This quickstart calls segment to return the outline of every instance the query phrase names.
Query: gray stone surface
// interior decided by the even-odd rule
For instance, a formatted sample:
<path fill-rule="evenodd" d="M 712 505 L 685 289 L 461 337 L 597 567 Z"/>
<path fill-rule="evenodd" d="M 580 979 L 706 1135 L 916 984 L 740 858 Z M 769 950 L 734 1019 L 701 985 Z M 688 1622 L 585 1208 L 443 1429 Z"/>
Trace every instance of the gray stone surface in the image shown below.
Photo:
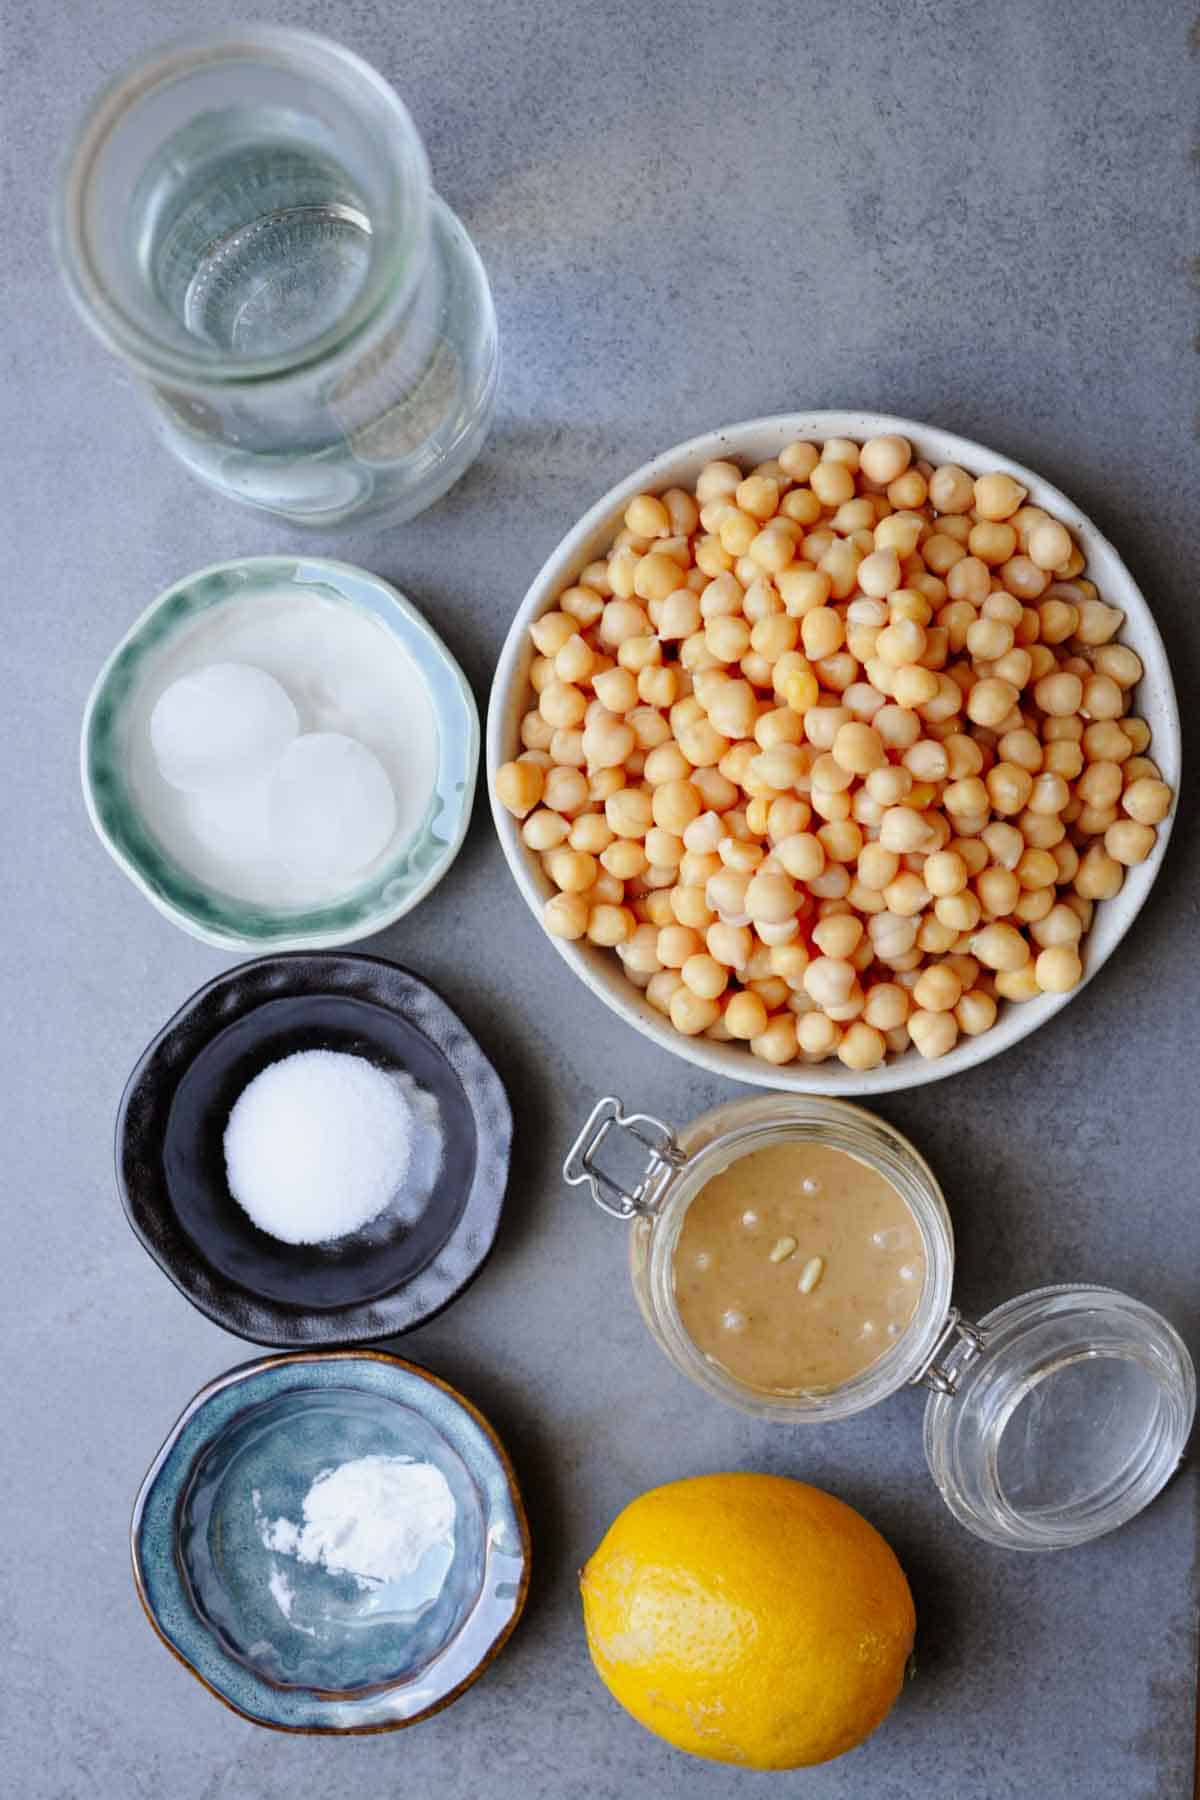
<path fill-rule="evenodd" d="M 648 453 L 715 423 L 799 405 L 866 405 L 939 422 L 1015 454 L 1070 492 L 1118 542 L 1159 615 L 1185 707 L 1196 690 L 1194 444 L 1197 208 L 1187 142 L 1197 39 L 1185 4 L 971 7 L 946 3 L 586 5 L 583 0 L 331 0 L 266 9 L 344 39 L 396 80 L 425 135 L 440 187 L 474 232 L 494 278 L 506 353 L 499 421 L 481 462 L 445 503 L 411 527 L 306 539 L 207 496 L 152 443 L 127 381 L 72 317 L 54 275 L 43 222 L 49 167 L 86 95 L 154 38 L 243 12 L 214 0 L 8 0 L 2 31 L 7 319 L 3 381 L 5 825 L 3 1439 L 0 1461 L 0 1788 L 20 1799 L 318 1800 L 333 1792 L 604 1800 L 732 1796 L 749 1778 L 681 1759 L 621 1714 L 589 1671 L 574 1572 L 618 1508 L 649 1484 L 695 1471 L 760 1467 L 812 1478 L 864 1508 L 896 1544 L 919 1598 L 921 1676 L 867 1747 L 823 1770 L 775 1778 L 772 1793 L 888 1800 L 1177 1800 L 1190 1791 L 1196 1603 L 1196 1473 L 1192 1466 L 1135 1526 L 1082 1552 L 1028 1559 L 987 1549 L 953 1525 L 925 1475 L 916 1395 L 842 1426 L 791 1434 L 720 1410 L 674 1375 L 646 1338 L 627 1287 L 623 1230 L 562 1189 L 556 1170 L 576 1120 L 604 1089 L 678 1121 L 733 1092 L 655 1054 L 580 990 L 544 945 L 505 871 L 482 801 L 463 857 L 436 896 L 375 946 L 434 981 L 491 1050 L 516 1099 L 520 1138 L 496 1260 L 463 1302 L 403 1346 L 480 1402 L 509 1442 L 526 1490 L 536 1544 L 536 1577 L 526 1619 L 499 1665 L 453 1710 L 403 1736 L 334 1744 L 265 1734 L 220 1709 L 163 1651 L 142 1620 L 127 1571 L 128 1506 L 148 1460 L 192 1391 L 248 1352 L 188 1308 L 128 1234 L 112 1189 L 110 1127 L 126 1070 L 165 1016 L 229 960 L 186 939 L 149 909 L 91 839 L 78 795 L 76 729 L 88 685 L 115 638 L 167 581 L 210 560 L 304 543 L 371 566 L 403 585 L 444 633 L 484 698 L 494 657 L 530 574 L 581 509 Z M 1142 926 L 1085 996 L 1036 1038 L 983 1069 L 881 1105 L 943 1175 L 960 1236 L 960 1301 L 971 1310 L 1048 1281 L 1091 1277 L 1150 1300 L 1198 1346 L 1195 1054 L 1196 817 L 1189 801 Z"/>

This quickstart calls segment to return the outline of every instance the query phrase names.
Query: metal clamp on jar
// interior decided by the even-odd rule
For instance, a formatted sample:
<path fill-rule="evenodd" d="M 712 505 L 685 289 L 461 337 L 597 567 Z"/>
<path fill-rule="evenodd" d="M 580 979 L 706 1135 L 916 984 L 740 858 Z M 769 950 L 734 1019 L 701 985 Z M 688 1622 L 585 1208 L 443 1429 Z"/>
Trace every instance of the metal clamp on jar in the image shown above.
<path fill-rule="evenodd" d="M 781 1094 L 720 1105 L 676 1131 L 647 1114 L 626 1114 L 613 1096 L 598 1101 L 563 1164 L 567 1183 L 586 1186 L 603 1210 L 633 1223 L 630 1248 L 633 1290 L 651 1333 L 675 1367 L 719 1400 L 780 1423 L 826 1422 L 872 1407 L 905 1385 L 926 1385 L 925 1450 L 930 1471 L 952 1513 L 974 1533 L 1006 1548 L 1036 1550 L 1075 1546 L 1125 1524 L 1157 1495 L 1178 1466 L 1195 1411 L 1195 1372 L 1187 1349 L 1174 1329 L 1153 1310 L 1109 1288 L 1080 1285 L 1049 1287 L 1008 1301 L 972 1324 L 952 1304 L 953 1236 L 945 1200 L 931 1168 L 902 1134 L 858 1107 L 815 1096 Z M 864 1368 L 833 1385 L 753 1386 L 702 1351 L 684 1326 L 678 1302 L 676 1255 L 690 1207 L 710 1182 L 757 1151 L 785 1143 L 841 1151 L 890 1184 L 909 1213 L 923 1251 L 921 1284 L 904 1329 Z M 612 1171 L 617 1153 L 634 1162 L 626 1178 Z"/>

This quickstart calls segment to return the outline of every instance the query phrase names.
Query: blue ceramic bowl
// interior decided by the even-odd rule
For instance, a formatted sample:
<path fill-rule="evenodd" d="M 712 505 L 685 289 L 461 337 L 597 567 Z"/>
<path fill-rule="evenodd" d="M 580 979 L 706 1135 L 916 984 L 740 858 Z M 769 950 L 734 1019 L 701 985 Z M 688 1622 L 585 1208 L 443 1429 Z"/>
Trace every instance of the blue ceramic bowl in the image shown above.
<path fill-rule="evenodd" d="M 216 1697 L 253 1722 L 280 1730 L 345 1734 L 402 1728 L 448 1705 L 484 1671 L 514 1629 L 526 1599 L 530 1558 L 528 1527 L 511 1464 L 490 1426 L 461 1395 L 425 1371 L 381 1351 L 301 1352 L 243 1365 L 207 1384 L 184 1411 L 144 1480 L 135 1504 L 131 1532 L 134 1577 L 147 1617 L 165 1644 Z M 378 1586 L 297 1550 L 291 1528 L 306 1518 L 304 1499 L 325 1472 L 366 1457 L 398 1458 L 434 1465 L 454 1497 L 453 1539 L 400 1584 Z"/>
<path fill-rule="evenodd" d="M 479 720 L 474 698 L 458 663 L 419 612 L 391 585 L 359 567 L 319 558 L 254 557 L 212 566 L 184 578 L 157 598 L 112 653 L 94 685 L 85 710 L 81 741 L 81 776 L 86 807 L 96 834 L 120 868 L 160 912 L 194 937 L 222 948 L 265 951 L 333 947 L 357 941 L 394 923 L 431 891 L 455 859 L 469 825 L 479 754 Z M 331 902 L 305 909 L 271 909 L 224 894 L 202 883 L 163 848 L 142 817 L 130 781 L 129 721 L 142 682 L 164 651 L 213 609 L 276 592 L 281 583 L 311 590 L 370 614 L 393 634 L 423 680 L 437 725 L 438 763 L 431 800 L 418 828 L 398 845 L 369 881 Z"/>

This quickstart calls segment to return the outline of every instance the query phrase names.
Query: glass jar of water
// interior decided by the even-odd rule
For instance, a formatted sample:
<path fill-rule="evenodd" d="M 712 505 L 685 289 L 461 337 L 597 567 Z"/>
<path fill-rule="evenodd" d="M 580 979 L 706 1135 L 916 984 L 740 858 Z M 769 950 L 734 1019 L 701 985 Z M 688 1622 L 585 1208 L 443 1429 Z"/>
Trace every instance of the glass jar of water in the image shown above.
<path fill-rule="evenodd" d="M 382 77 L 350 51 L 311 34 L 271 26 L 175 42 L 125 72 L 99 97 L 68 152 L 56 204 L 56 240 L 68 288 L 88 324 L 136 372 L 167 446 L 201 479 L 229 497 L 293 521 L 326 526 L 367 512 L 410 518 L 442 495 L 475 459 L 491 420 L 499 365 L 494 311 L 484 268 L 459 221 L 431 187 L 425 151 L 405 106 Z"/>

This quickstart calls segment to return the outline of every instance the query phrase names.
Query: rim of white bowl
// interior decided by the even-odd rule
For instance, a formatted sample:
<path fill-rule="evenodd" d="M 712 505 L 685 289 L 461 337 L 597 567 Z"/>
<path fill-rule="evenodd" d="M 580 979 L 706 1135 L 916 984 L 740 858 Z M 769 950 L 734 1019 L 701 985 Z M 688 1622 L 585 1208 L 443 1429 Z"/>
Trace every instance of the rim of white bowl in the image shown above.
<path fill-rule="evenodd" d="M 541 931 L 578 978 L 613 1012 L 662 1049 L 714 1075 L 773 1090 L 859 1096 L 915 1087 L 965 1071 L 1003 1052 L 1049 1021 L 1087 986 L 1120 944 L 1149 895 L 1167 849 L 1178 801 L 1182 744 L 1178 708 L 1166 651 L 1149 606 L 1115 547 L 1075 503 L 1036 472 L 985 445 L 931 425 L 886 414 L 847 410 L 816 410 L 754 417 L 696 436 L 657 454 L 604 494 L 561 539 L 531 583 L 511 623 L 493 679 L 485 728 L 488 799 L 506 861 Z M 817 1064 L 770 1065 L 740 1046 L 680 1034 L 627 982 L 614 951 L 549 937 L 541 923 L 542 907 L 552 891 L 520 837 L 519 822 L 500 805 L 495 794 L 495 771 L 519 750 L 517 731 L 526 693 L 530 622 L 549 608 L 569 579 L 597 554 L 634 494 L 687 483 L 708 460 L 732 455 L 757 464 L 791 441 L 845 436 L 859 441 L 889 432 L 907 437 L 920 458 L 960 464 L 971 472 L 1004 471 L 1027 487 L 1029 502 L 1049 508 L 1069 526 L 1087 557 L 1087 571 L 1107 601 L 1127 614 L 1121 639 L 1137 650 L 1145 669 L 1137 691 L 1139 712 L 1152 728 L 1151 750 L 1176 798 L 1147 861 L 1128 869 L 1120 895 L 1098 904 L 1083 981 L 1071 992 L 1005 1003 L 993 1028 L 977 1037 L 961 1039 L 942 1059 L 925 1060 L 912 1048 L 868 1071 L 851 1071 L 834 1058 Z"/>

